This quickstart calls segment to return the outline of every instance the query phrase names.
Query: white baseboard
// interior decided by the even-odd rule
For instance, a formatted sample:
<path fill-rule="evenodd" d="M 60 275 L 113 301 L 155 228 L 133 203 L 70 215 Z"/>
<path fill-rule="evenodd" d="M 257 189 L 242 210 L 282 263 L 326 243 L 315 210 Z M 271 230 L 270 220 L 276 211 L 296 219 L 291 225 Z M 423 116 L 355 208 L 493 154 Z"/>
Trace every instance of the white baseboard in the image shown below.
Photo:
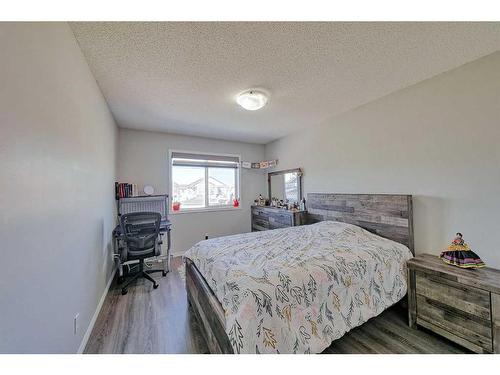
<path fill-rule="evenodd" d="M 93 329 L 96 321 L 104 302 L 115 275 L 117 268 L 115 267 L 107 284 L 99 302 L 97 306 L 93 316 L 85 333 L 83 337 L 80 345 L 78 349 L 77 354 L 83 354 L 88 341 Z"/>

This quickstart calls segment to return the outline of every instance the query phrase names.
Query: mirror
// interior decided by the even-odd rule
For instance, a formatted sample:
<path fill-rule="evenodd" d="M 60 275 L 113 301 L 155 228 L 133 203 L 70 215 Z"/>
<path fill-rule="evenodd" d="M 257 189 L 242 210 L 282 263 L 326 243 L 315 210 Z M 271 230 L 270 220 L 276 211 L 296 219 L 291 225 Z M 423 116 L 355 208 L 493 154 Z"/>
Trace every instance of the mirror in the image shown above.
<path fill-rule="evenodd" d="M 302 198 L 301 185 L 301 180 L 302 172 L 300 168 L 292 169 L 268 173 L 268 189 L 269 199 L 275 198 L 279 200 L 287 201 L 290 203 L 300 203 Z"/>

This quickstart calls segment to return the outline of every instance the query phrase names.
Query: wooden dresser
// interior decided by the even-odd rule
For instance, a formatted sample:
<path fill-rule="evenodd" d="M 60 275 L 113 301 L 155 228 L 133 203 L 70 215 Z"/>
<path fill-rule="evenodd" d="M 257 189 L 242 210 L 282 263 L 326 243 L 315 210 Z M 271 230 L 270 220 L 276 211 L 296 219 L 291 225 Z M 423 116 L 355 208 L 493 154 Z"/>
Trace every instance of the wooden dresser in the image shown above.
<path fill-rule="evenodd" d="M 435 255 L 424 254 L 416 257 L 408 262 L 408 295 L 409 323 L 410 327 L 422 326 L 459 344 L 477 353 L 500 353 L 500 270 L 490 268 L 474 269 L 462 269 L 445 263 Z"/>
<path fill-rule="evenodd" d="M 305 224 L 307 211 L 294 211 L 271 207 L 265 206 L 251 206 L 251 219 L 252 231 L 260 231 L 301 225 Z"/>

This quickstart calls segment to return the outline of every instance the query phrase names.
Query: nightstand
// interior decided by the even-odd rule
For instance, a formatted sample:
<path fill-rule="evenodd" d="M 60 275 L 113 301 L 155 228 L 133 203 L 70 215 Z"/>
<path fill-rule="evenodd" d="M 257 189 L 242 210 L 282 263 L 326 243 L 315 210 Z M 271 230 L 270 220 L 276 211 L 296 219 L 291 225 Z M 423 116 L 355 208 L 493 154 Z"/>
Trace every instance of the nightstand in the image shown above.
<path fill-rule="evenodd" d="M 409 323 L 410 327 L 422 326 L 477 353 L 500 353 L 500 270 L 490 268 L 472 269 L 464 269 L 446 264 L 436 255 L 424 254 L 411 259 L 408 263 L 408 297 Z"/>

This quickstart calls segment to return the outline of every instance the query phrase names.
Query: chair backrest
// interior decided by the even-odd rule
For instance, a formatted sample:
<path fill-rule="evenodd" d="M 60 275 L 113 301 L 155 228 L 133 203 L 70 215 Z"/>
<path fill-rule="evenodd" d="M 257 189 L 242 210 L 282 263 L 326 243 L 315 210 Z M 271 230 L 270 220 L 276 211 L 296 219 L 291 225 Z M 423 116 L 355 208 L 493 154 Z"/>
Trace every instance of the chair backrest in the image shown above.
<path fill-rule="evenodd" d="M 154 212 L 135 212 L 121 215 L 120 220 L 121 229 L 126 243 L 128 254 L 134 257 L 145 257 L 157 255 L 156 250 L 157 239 L 160 232 L 161 214 Z"/>

